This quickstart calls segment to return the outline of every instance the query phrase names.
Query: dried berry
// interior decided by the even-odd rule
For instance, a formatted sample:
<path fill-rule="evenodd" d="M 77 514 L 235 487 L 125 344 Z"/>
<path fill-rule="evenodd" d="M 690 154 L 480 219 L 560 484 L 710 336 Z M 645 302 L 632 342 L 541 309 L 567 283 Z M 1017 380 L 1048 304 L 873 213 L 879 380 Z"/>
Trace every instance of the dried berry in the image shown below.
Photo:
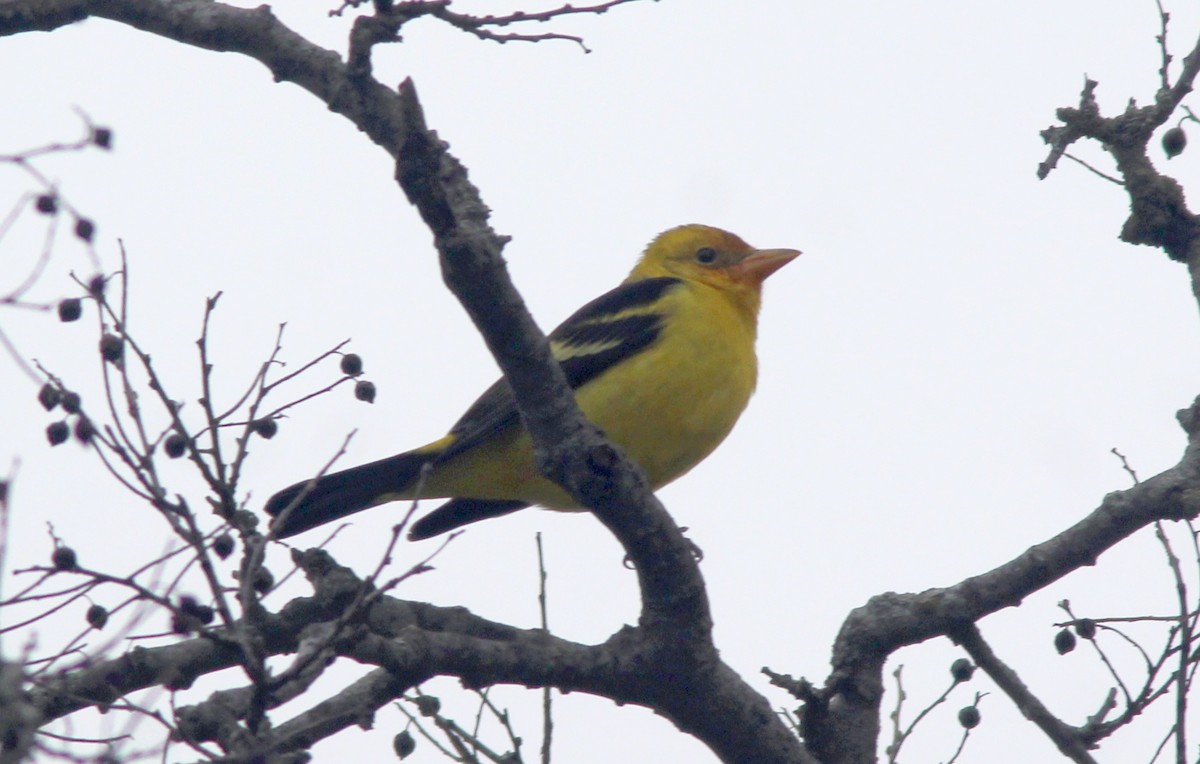
<path fill-rule="evenodd" d="M 273 587 L 275 582 L 273 575 L 266 567 L 260 567 L 254 572 L 252 584 L 254 590 L 260 594 L 266 594 Z"/>
<path fill-rule="evenodd" d="M 427 717 L 431 717 L 437 714 L 440 710 L 440 700 L 433 696 L 425 695 L 421 695 L 416 698 L 416 704 L 420 715 Z"/>
<path fill-rule="evenodd" d="M 168 457 L 173 459 L 181 457 L 186 451 L 188 442 L 186 437 L 179 433 L 173 433 L 165 439 L 164 446 L 164 450 Z"/>
<path fill-rule="evenodd" d="M 75 570 L 78 566 L 76 553 L 72 548 L 64 546 L 57 546 L 53 552 L 51 560 L 54 568 L 58 570 L 65 571 Z"/>
<path fill-rule="evenodd" d="M 45 383 L 39 391 L 38 396 L 38 400 L 47 411 L 51 411 L 57 406 L 60 401 L 60 391 L 57 387 L 50 383 Z"/>
<path fill-rule="evenodd" d="M 950 671 L 955 682 L 964 682 L 968 681 L 972 678 L 975 667 L 970 660 L 963 658 L 959 658 L 951 664 Z"/>
<path fill-rule="evenodd" d="M 1064 655 L 1075 649 L 1076 643 L 1075 635 L 1066 629 L 1062 629 L 1055 635 L 1054 642 L 1054 646 L 1056 650 L 1060 655 Z"/>
<path fill-rule="evenodd" d="M 101 274 L 95 274 L 89 281 L 87 287 L 89 293 L 94 297 L 99 298 L 104 294 L 106 286 L 106 278 Z"/>
<path fill-rule="evenodd" d="M 233 537 L 228 533 L 223 533 L 214 538 L 212 542 L 212 550 L 222 560 L 226 559 L 232 554 L 235 544 Z"/>
<path fill-rule="evenodd" d="M 103 629 L 107 622 L 109 614 L 106 608 L 97 604 L 93 604 L 88 610 L 86 614 L 86 619 L 89 625 L 98 630 Z"/>
<path fill-rule="evenodd" d="M 1095 637 L 1097 628 L 1094 620 L 1085 618 L 1078 620 L 1075 624 L 1075 631 L 1078 636 L 1086 640 L 1091 640 Z"/>
<path fill-rule="evenodd" d="M 356 399 L 370 403 L 374 402 L 376 395 L 376 387 L 372 382 L 365 380 L 361 380 L 356 383 L 354 391 Z"/>
<path fill-rule="evenodd" d="M 977 706 L 971 706 L 963 707 L 958 713 L 958 720 L 962 727 L 966 729 L 973 729 L 980 723 L 981 717 Z"/>
<path fill-rule="evenodd" d="M 105 333 L 102 337 L 99 345 L 102 358 L 106 361 L 116 364 L 120 362 L 123 356 L 124 343 L 121 337 L 110 333 Z"/>
<path fill-rule="evenodd" d="M 91 439 L 96 435 L 97 431 L 94 425 L 87 417 L 82 416 L 77 419 L 74 429 L 74 434 L 77 440 L 84 444 L 90 443 Z"/>
<path fill-rule="evenodd" d="M 91 242 L 93 238 L 95 230 L 95 224 L 89 219 L 80 217 L 76 221 L 74 229 L 75 235 L 84 241 Z"/>
<path fill-rule="evenodd" d="M 65 322 L 72 322 L 78 320 L 82 313 L 82 303 L 80 299 L 76 298 L 68 298 L 63 300 L 59 303 L 57 308 L 60 321 Z"/>
<path fill-rule="evenodd" d="M 411 734 L 406 730 L 399 733 L 393 738 L 393 748 L 398 758 L 403 759 L 412 754 L 415 749 L 415 740 Z"/>
<path fill-rule="evenodd" d="M 211 623 L 214 617 L 214 612 L 211 606 L 200 604 L 192 595 L 183 595 L 179 601 L 179 610 L 182 615 L 192 618 L 202 624 L 206 624 Z"/>
<path fill-rule="evenodd" d="M 350 353 L 343 356 L 340 363 L 340 368 L 343 374 L 350 376 L 356 376 L 362 373 L 363 367 L 362 359 L 358 354 Z"/>
<path fill-rule="evenodd" d="M 111 129 L 106 127 L 95 127 L 92 132 L 92 142 L 97 146 L 106 149 L 111 149 L 113 134 Z"/>
<path fill-rule="evenodd" d="M 67 421 L 58 421 L 47 426 L 46 431 L 47 438 L 51 446 L 56 446 L 61 444 L 67 440 L 70 434 L 70 429 Z"/>
<path fill-rule="evenodd" d="M 1186 134 L 1181 127 L 1177 126 L 1169 129 L 1162 135 L 1162 147 L 1169 160 L 1182 153 L 1186 146 L 1187 140 Z"/>
<path fill-rule="evenodd" d="M 35 201 L 35 207 L 37 211 L 43 214 L 53 214 L 57 212 L 58 208 L 57 198 L 51 194 L 42 194 L 37 197 Z"/>
<path fill-rule="evenodd" d="M 79 394 L 68 391 L 64 391 L 61 396 L 61 404 L 65 412 L 72 414 L 78 413 L 81 409 L 81 399 Z"/>
<path fill-rule="evenodd" d="M 277 434 L 278 430 L 277 422 L 273 419 L 267 418 L 252 421 L 250 426 L 252 431 L 265 439 L 271 439 Z"/>

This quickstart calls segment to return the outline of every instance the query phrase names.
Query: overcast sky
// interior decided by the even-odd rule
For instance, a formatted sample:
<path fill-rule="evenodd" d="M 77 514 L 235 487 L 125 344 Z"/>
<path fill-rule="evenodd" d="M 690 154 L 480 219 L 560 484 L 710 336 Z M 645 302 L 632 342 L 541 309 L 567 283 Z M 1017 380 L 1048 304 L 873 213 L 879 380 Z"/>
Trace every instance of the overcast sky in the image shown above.
<path fill-rule="evenodd" d="M 681 2 L 675 0 L 531 27 L 585 36 L 591 55 L 568 42 L 494 45 L 425 20 L 406 27 L 404 44 L 376 49 L 376 74 L 387 83 L 413 76 L 430 122 L 465 164 L 492 211 L 514 279 L 545 329 L 622 279 L 649 238 L 673 225 L 698 221 L 731 229 L 758 247 L 797 247 L 805 254 L 768 282 L 760 325 L 758 392 L 734 433 L 711 459 L 659 495 L 700 548 L 722 655 L 782 707 L 796 705 L 757 677 L 762 665 L 820 682 L 827 675 L 830 644 L 845 615 L 875 593 L 942 587 L 991 568 L 1065 528 L 1130 480 L 1109 450 L 1118 446 L 1143 477 L 1176 464 L 1185 442 L 1173 416 L 1198 393 L 1197 312 L 1184 269 L 1160 252 L 1117 241 L 1128 203 L 1120 188 L 1067 161 L 1045 182 L 1034 176 L 1056 108 L 1075 104 L 1087 73 L 1107 114 L 1152 99 L 1160 66 L 1154 2 Z M 0 155 L 80 134 L 74 106 L 115 131 L 114 150 L 51 158 L 40 165 L 98 226 L 96 249 L 106 269 L 116 269 L 123 239 L 131 269 L 130 333 L 151 352 L 178 399 L 197 399 L 195 346 L 206 296 L 224 290 L 210 336 L 220 396 L 236 397 L 272 347 L 278 323 L 287 322 L 282 358 L 295 366 L 349 336 L 380 393 L 371 407 L 342 390 L 293 412 L 273 441 L 257 441 L 245 480 L 255 508 L 276 489 L 314 473 L 356 429 L 344 465 L 386 456 L 439 437 L 498 371 L 440 277 L 429 236 L 395 184 L 389 156 L 295 85 L 277 85 L 257 62 L 185 47 L 99 20 L 0 41 Z M 545 533 L 552 630 L 569 640 L 600 641 L 637 615 L 636 586 L 616 544 L 593 518 L 531 510 L 473 527 L 399 593 L 524 626 L 537 625 L 534 532 Z M 167 539 L 145 507 L 129 499 L 81 447 L 47 448 L 33 381 L 0 359 L 0 472 L 19 458 L 8 572 L 48 557 L 47 520 L 94 566 L 119 572 Z M 1173 612 L 1174 588 L 1152 535 L 1146 532 L 1085 570 L 981 624 L 983 633 L 1059 715 L 1075 725 L 1097 710 L 1111 682 L 1087 650 L 1059 659 L 1050 645 L 1062 598 L 1090 617 Z M 556 757 L 565 763 L 716 761 L 707 750 L 648 712 L 574 694 L 556 705 Z M 960 736 L 953 715 L 974 690 L 991 692 L 963 762 L 1046 760 L 1054 749 L 986 680 L 978 680 L 925 723 L 904 761 L 946 761 Z M 36 357 L 83 391 L 96 390 L 95 327 L 7 309 L 0 323 L 26 357 Z M 943 688 L 955 651 L 943 640 L 903 652 L 908 718 Z M 331 547 L 341 561 L 374 565 L 398 506 L 357 516 Z M 41 250 L 44 220 L 26 216 L 0 242 L 4 292 Z M 349 731 L 315 750 L 327 761 L 350 745 L 365 760 L 384 760 L 401 718 L 387 710 L 371 732 Z M 312 3 L 275 9 L 284 22 L 339 52 L 349 24 Z M 1154 713 L 1103 748 L 1100 761 L 1147 761 L 1170 723 Z M 35 295 L 48 301 L 77 291 L 65 272 L 92 273 L 85 252 L 65 235 Z M 530 756 L 539 738 L 537 693 L 505 688 L 494 696 L 511 707 Z M 1196 8 L 1175 2 L 1171 48 L 1181 59 L 1200 29 Z M 32 186 L 26 175 L 0 166 L 0 195 L 6 207 Z M 1187 188 L 1199 158 L 1190 151 L 1168 165 Z M 176 489 L 203 503 L 183 465 L 172 465 Z M 294 387 L 296 396 L 337 376 L 334 364 Z M 403 546 L 397 564 L 416 563 L 432 545 Z M 1083 144 L 1078 155 L 1111 170 L 1106 154 Z M 429 688 L 450 705 L 462 692 L 446 682 Z M 508 4 L 455 3 L 501 13 Z"/>

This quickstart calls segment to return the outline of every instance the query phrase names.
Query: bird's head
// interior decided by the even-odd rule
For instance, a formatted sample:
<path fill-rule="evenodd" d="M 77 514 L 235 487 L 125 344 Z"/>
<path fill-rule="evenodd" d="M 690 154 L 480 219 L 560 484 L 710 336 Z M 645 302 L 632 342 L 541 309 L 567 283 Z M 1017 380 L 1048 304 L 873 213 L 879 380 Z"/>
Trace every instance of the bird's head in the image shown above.
<path fill-rule="evenodd" d="M 665 276 L 670 276 L 701 283 L 736 294 L 757 298 L 764 280 L 799 255 L 799 251 L 791 249 L 755 249 L 733 233 L 705 225 L 689 224 L 670 229 L 657 236 L 648 247 L 626 281 Z"/>

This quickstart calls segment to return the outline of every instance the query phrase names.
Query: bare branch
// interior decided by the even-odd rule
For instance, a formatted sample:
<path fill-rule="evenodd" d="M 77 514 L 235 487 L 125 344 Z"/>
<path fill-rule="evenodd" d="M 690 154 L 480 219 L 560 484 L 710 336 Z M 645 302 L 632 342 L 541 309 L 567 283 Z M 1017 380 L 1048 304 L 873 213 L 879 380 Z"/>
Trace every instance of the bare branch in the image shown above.
<path fill-rule="evenodd" d="M 1079 568 L 1093 563 L 1100 554 L 1154 521 L 1192 518 L 1200 514 L 1200 492 L 1193 487 L 1200 484 L 1200 397 L 1190 407 L 1177 413 L 1180 423 L 1189 436 L 1189 446 L 1180 464 L 1124 491 L 1108 494 L 1098 508 L 1073 526 L 998 567 L 951 586 L 913 594 L 886 593 L 874 597 L 847 617 L 835 642 L 832 660 L 834 668 L 823 689 L 811 698 L 805 716 L 805 737 L 820 757 L 825 734 L 831 744 L 845 739 L 839 732 L 845 729 L 863 730 L 869 724 L 873 731 L 862 739 L 876 739 L 882 689 L 882 668 L 887 656 L 900 647 L 958 631 L 986 615 L 1019 604 L 1025 597 Z"/>

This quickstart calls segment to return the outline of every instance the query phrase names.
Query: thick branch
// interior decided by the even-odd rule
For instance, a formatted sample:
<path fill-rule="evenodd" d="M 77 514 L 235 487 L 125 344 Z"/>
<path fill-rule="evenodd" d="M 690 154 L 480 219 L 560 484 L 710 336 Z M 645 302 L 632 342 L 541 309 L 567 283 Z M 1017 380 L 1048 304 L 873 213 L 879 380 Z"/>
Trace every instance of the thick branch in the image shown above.
<path fill-rule="evenodd" d="M 48 31 L 88 17 L 104 18 L 189 45 L 216 51 L 240 53 L 267 66 L 276 81 L 294 83 L 313 94 L 333 111 L 349 119 L 392 156 L 396 156 L 404 120 L 395 91 L 370 78 L 355 77 L 337 53 L 315 45 L 280 22 L 265 4 L 254 8 L 240 8 L 208 0 L 51 0 L 3 0 L 0 4 L 0 36 L 36 30 Z"/>
<path fill-rule="evenodd" d="M 351 726 L 370 727 L 375 711 L 397 698 L 414 685 L 402 683 L 390 671 L 377 670 L 369 673 L 333 696 L 319 703 L 309 710 L 275 728 L 274 735 L 279 742 L 278 750 L 305 750 L 315 743 Z"/>
<path fill-rule="evenodd" d="M 344 623 L 345 628 L 326 646 L 330 654 L 382 668 L 291 720 L 251 735 L 243 727 L 255 691 L 250 687 L 217 692 L 203 702 L 179 711 L 181 731 L 193 744 L 216 739 L 228 752 L 244 755 L 302 749 L 349 726 L 368 722 L 379 707 L 435 675 L 455 676 L 471 687 L 510 684 L 585 692 L 654 709 L 706 743 L 725 762 L 809 762 L 799 741 L 781 726 L 770 705 L 718 659 L 697 660 L 661 643 L 642 629 L 626 627 L 600 645 L 585 645 L 560 639 L 538 629 L 519 629 L 475 616 L 463 608 L 445 608 L 378 595 L 369 609 Z M 198 637 L 172 646 L 135 649 L 125 656 L 41 684 L 31 695 L 43 723 L 87 707 L 102 707 L 125 694 L 156 685 L 183 689 L 198 677 L 239 665 L 239 651 Z M 327 623 L 339 622 L 346 608 L 354 606 L 365 583 L 323 551 L 311 550 L 296 557 L 315 588 L 314 596 L 292 600 L 277 614 L 256 618 L 265 656 L 295 652 L 303 635 Z M 271 708 L 277 709 L 297 692 L 271 692 Z M 324 662 L 309 668 L 319 672 Z"/>
<path fill-rule="evenodd" d="M 1180 464 L 1127 490 L 1108 494 L 1099 507 L 1078 523 L 997 568 L 950 586 L 913 594 L 888 593 L 875 596 L 867 604 L 852 611 L 843 624 L 833 649 L 833 671 L 806 713 L 806 737 L 820 758 L 829 762 L 856 760 L 827 750 L 822 741 L 844 746 L 847 732 L 877 725 L 882 687 L 882 668 L 888 656 L 898 648 L 940 636 L 957 634 L 986 615 L 1019 603 L 1027 596 L 1083 566 L 1094 565 L 1100 554 L 1156 520 L 1175 520 L 1200 516 L 1200 397 L 1191 407 L 1179 412 L 1179 421 L 1189 435 L 1189 445 Z"/>

